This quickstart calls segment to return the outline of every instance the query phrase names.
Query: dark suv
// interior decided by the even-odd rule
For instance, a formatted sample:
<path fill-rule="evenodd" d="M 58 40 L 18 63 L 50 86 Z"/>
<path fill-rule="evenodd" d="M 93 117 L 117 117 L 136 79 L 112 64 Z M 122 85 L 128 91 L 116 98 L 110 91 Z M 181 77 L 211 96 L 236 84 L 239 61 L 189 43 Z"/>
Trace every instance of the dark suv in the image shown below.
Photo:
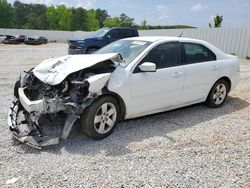
<path fill-rule="evenodd" d="M 69 40 L 69 43 L 68 54 L 90 54 L 103 47 L 110 43 L 123 38 L 135 37 L 139 36 L 137 30 L 133 28 L 122 28 L 115 27 L 111 28 L 104 28 L 97 31 L 87 36 L 86 38 L 77 40 Z"/>

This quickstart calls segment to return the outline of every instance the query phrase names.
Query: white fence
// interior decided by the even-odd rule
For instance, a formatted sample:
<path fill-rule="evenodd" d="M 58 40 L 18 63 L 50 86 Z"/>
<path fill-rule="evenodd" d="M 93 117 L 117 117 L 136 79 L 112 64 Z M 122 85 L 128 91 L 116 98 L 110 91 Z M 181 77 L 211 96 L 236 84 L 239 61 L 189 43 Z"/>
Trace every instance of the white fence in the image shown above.
<path fill-rule="evenodd" d="M 250 27 L 246 27 L 244 28 L 215 28 L 193 29 L 183 29 L 161 30 L 146 30 L 140 31 L 140 35 L 143 36 L 153 35 L 154 36 L 180 36 L 181 32 L 182 33 L 182 37 L 185 37 L 199 39 L 207 41 L 213 44 L 222 50 L 227 53 L 234 53 L 238 56 L 242 58 L 245 58 L 246 56 L 250 56 Z"/>
<path fill-rule="evenodd" d="M 250 56 L 250 27 L 244 27 L 242 28 L 208 28 L 190 29 L 186 29 L 154 30 L 140 30 L 139 32 L 140 36 L 179 36 L 182 32 L 182 37 L 186 37 L 205 40 L 213 44 L 227 53 L 234 53 L 241 58 L 245 58 L 246 56 Z M 32 36 L 36 35 L 45 36 L 50 40 L 54 40 L 62 42 L 65 42 L 70 39 L 75 38 L 81 38 L 89 34 L 89 32 L 77 31 L 73 32 L 67 31 L 61 31 L 39 30 L 34 30 L 12 29 L 0 29 L 0 33 L 12 35 L 23 34 L 28 36 Z"/>

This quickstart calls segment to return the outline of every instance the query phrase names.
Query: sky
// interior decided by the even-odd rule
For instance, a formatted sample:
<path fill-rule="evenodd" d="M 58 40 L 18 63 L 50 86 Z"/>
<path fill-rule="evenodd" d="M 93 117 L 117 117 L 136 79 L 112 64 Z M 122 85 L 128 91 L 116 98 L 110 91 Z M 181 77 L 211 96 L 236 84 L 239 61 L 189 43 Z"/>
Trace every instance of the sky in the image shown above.
<path fill-rule="evenodd" d="M 147 20 L 148 24 L 153 25 L 186 25 L 198 27 L 208 27 L 208 23 L 211 22 L 216 14 L 223 15 L 223 21 L 222 26 L 230 26 L 234 27 L 243 26 L 250 26 L 250 0 L 180 0 L 62 0 L 19 0 L 20 2 L 27 3 L 36 3 L 50 5 L 55 5 L 64 4 L 69 7 L 82 7 L 86 9 L 96 8 L 106 9 L 111 17 L 118 16 L 122 13 L 134 18 L 136 23 L 140 24 L 143 19 Z M 16 0 L 7 0 L 12 3 Z"/>

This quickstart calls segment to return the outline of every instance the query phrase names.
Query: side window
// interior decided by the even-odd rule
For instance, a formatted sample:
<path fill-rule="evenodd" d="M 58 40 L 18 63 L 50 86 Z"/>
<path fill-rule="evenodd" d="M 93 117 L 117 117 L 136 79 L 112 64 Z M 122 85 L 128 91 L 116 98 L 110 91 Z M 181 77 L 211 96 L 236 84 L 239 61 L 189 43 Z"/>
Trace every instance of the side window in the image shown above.
<path fill-rule="evenodd" d="M 161 44 L 152 49 L 143 59 L 140 64 L 144 63 L 145 62 L 151 62 L 156 64 L 156 68 L 159 69 L 176 66 L 180 65 L 179 50 L 179 43 L 177 42 L 171 42 L 167 43 Z"/>
<path fill-rule="evenodd" d="M 115 29 L 112 30 L 107 34 L 110 35 L 112 40 L 120 39 L 120 34 L 119 30 Z"/>
<path fill-rule="evenodd" d="M 124 29 L 123 32 L 123 38 L 135 37 L 133 36 L 135 36 L 134 31 L 135 30 L 129 29 Z"/>
<path fill-rule="evenodd" d="M 186 61 L 185 60 L 186 64 L 198 63 L 203 62 L 212 61 L 216 60 L 216 57 L 214 53 L 210 50 L 204 46 L 200 44 L 192 43 L 183 43 L 184 53 Z"/>

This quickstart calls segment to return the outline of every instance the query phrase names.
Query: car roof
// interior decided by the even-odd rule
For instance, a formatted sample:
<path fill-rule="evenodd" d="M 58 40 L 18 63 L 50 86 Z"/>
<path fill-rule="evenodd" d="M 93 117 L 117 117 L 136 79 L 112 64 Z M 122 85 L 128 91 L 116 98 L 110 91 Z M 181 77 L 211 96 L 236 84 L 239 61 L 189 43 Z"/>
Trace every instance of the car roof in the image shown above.
<path fill-rule="evenodd" d="M 137 40 L 150 42 L 165 41 L 183 41 L 188 42 L 186 41 L 195 42 L 203 42 L 205 41 L 194 39 L 189 38 L 177 37 L 161 36 L 143 36 L 141 37 L 137 37 L 122 39 L 125 40 L 132 40 L 130 39 Z"/>

